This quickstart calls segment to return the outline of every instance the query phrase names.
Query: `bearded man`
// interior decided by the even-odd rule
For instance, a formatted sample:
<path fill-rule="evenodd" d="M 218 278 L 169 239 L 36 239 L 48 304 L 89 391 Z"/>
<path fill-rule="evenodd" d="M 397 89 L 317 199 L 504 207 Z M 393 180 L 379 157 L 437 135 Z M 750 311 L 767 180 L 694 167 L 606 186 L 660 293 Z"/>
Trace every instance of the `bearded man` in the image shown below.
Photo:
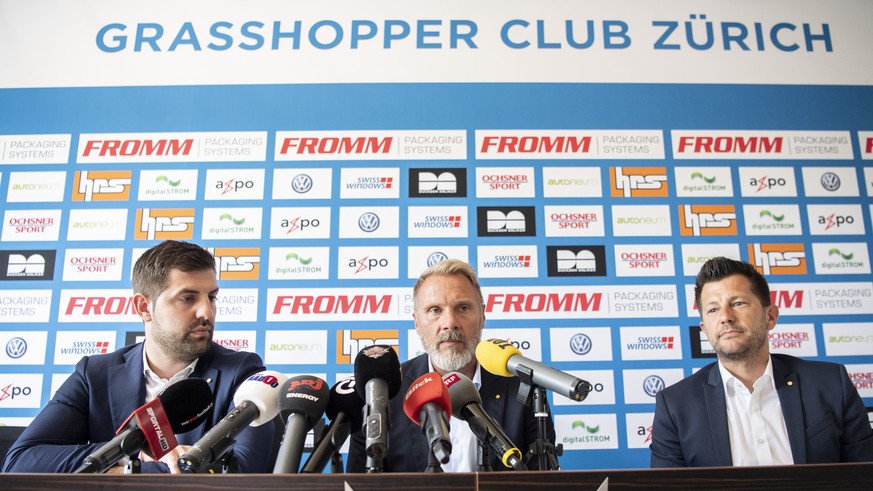
<path fill-rule="evenodd" d="M 405 415 L 402 407 L 404 395 L 415 380 L 426 373 L 435 372 L 441 376 L 453 370 L 466 375 L 479 389 L 484 409 L 504 430 L 509 439 L 524 453 L 537 438 L 537 424 L 532 407 L 525 406 L 517 400 L 519 379 L 496 376 L 480 368 L 475 356 L 475 350 L 480 341 L 485 320 L 484 300 L 476 274 L 470 265 L 460 260 L 448 259 L 430 267 L 421 274 L 413 290 L 414 311 L 413 316 L 415 327 L 426 353 L 401 364 L 402 384 L 400 391 L 390 402 L 389 452 L 384 461 L 383 472 L 421 472 L 427 468 L 430 448 L 420 428 Z M 450 424 L 452 451 L 450 461 L 442 466 L 445 472 L 474 472 L 478 467 L 477 442 L 467 423 L 452 417 Z M 358 431 L 352 435 L 348 459 L 347 472 L 364 472 L 366 463 L 365 442 L 363 434 Z M 490 467 L 495 470 L 510 470 L 500 462 L 493 450 L 490 454 Z M 548 421 L 547 436 L 553 444 L 556 437 L 551 417 Z M 532 470 L 538 469 L 536 459 L 531 459 L 527 466 Z"/>

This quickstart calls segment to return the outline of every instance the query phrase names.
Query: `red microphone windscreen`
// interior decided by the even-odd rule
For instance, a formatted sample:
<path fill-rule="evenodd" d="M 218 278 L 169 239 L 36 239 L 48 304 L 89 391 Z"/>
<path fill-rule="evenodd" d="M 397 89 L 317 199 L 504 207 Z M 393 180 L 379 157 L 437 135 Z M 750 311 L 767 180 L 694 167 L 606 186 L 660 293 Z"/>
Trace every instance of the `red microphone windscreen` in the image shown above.
<path fill-rule="evenodd" d="M 448 390 L 439 374 L 435 372 L 430 372 L 416 379 L 405 394 L 404 399 L 403 408 L 405 413 L 416 425 L 420 425 L 419 415 L 424 404 L 431 402 L 437 403 L 446 412 L 449 417 L 451 416 L 451 401 Z"/>

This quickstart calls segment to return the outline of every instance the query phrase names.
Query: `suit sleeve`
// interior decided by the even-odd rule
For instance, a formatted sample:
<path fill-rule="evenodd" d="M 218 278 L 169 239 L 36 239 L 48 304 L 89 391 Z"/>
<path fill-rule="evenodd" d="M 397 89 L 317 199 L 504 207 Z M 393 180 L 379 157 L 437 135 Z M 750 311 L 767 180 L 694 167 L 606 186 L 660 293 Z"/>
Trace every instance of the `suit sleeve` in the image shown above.
<path fill-rule="evenodd" d="M 664 391 L 660 391 L 656 396 L 656 406 L 652 430 L 652 441 L 650 445 L 651 459 L 650 464 L 652 468 L 687 467 L 682 450 L 677 427 L 670 412 L 669 404 L 667 402 Z"/>
<path fill-rule="evenodd" d="M 85 458 L 103 446 L 114 437 L 114 428 L 92 428 L 90 424 L 89 411 L 91 389 L 87 374 L 89 358 L 85 356 L 76 366 L 74 371 L 58 390 L 53 398 L 24 431 L 9 450 L 2 464 L 2 472 L 57 473 L 70 473 L 79 468 Z M 143 463 L 142 472 L 169 472 L 164 463 Z"/>
<path fill-rule="evenodd" d="M 264 424 L 256 427 L 248 426 L 237 435 L 233 448 L 233 455 L 236 460 L 238 473 L 263 473 L 272 471 L 268 468 L 273 445 L 275 417 Z M 266 370 L 260 357 L 254 353 L 246 353 L 245 357 L 238 363 L 238 369 L 234 371 L 233 384 L 223 387 L 231 393 L 216 396 L 216 400 L 227 400 L 226 407 L 215 409 L 220 411 L 220 420 L 234 408 L 233 397 L 240 384 L 252 374 Z"/>
<path fill-rule="evenodd" d="M 857 390 L 850 380 L 845 366 L 839 364 L 843 398 L 843 430 L 840 443 L 840 462 L 873 462 L 873 429 L 870 425 L 867 411 Z"/>
<path fill-rule="evenodd" d="M 346 469 L 346 473 L 364 473 L 366 464 L 365 443 L 363 433 L 360 428 L 356 429 L 353 428 L 350 437 L 349 453 L 347 458 Z"/>

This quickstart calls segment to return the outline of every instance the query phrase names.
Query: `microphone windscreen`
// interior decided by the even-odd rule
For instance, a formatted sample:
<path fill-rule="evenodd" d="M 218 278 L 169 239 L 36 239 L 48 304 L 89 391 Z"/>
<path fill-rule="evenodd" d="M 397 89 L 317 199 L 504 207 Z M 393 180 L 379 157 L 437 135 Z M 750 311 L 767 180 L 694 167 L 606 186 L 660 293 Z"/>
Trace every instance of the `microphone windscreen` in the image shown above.
<path fill-rule="evenodd" d="M 464 375 L 458 372 L 448 372 L 443 377 L 443 381 L 448 390 L 452 407 L 452 414 L 459 419 L 465 420 L 465 413 L 461 410 L 469 404 L 473 403 L 482 404 L 481 396 L 472 381 Z"/>
<path fill-rule="evenodd" d="M 363 349 L 357 354 L 354 364 L 354 375 L 356 380 L 355 389 L 362 398 L 366 398 L 366 385 L 370 380 L 377 379 L 385 380 L 388 387 L 388 397 L 392 398 L 399 393 L 401 382 L 400 363 L 397 354 L 392 347 L 385 345 L 373 345 Z"/>
<path fill-rule="evenodd" d="M 507 364 L 510 358 L 514 355 L 521 355 L 521 352 L 510 343 L 504 340 L 496 339 L 488 339 L 480 342 L 476 348 L 476 357 L 481 366 L 491 373 L 497 375 L 507 377 L 515 376 L 507 370 Z"/>
<path fill-rule="evenodd" d="M 336 383 L 331 389 L 326 411 L 326 415 L 331 421 L 335 420 L 339 413 L 345 413 L 346 417 L 350 418 L 351 427 L 357 429 L 361 428 L 363 423 L 363 415 L 362 411 L 365 403 L 364 399 L 355 391 L 356 383 L 354 377 L 350 377 Z"/>
<path fill-rule="evenodd" d="M 452 406 L 448 389 L 440 376 L 435 372 L 431 372 L 423 375 L 414 381 L 404 396 L 403 409 L 405 413 L 416 425 L 420 425 L 419 417 L 422 407 L 429 402 L 435 403 L 442 407 L 449 417 L 451 416 Z"/>
<path fill-rule="evenodd" d="M 214 404 L 212 391 L 205 380 L 197 378 L 190 378 L 180 380 L 168 386 L 159 393 L 157 397 L 160 401 L 169 422 L 175 434 L 183 434 L 199 426 L 207 417 Z"/>
<path fill-rule="evenodd" d="M 287 380 L 286 376 L 276 371 L 266 370 L 252 375 L 242 382 L 234 395 L 234 404 L 238 406 L 244 401 L 250 401 L 259 411 L 258 417 L 249 424 L 252 426 L 259 426 L 274 418 L 278 413 L 278 396 L 280 386 Z"/>
<path fill-rule="evenodd" d="M 283 420 L 287 420 L 291 414 L 298 414 L 304 416 L 310 429 L 320 420 L 324 413 L 328 402 L 329 390 L 325 381 L 317 377 L 304 375 L 290 378 L 283 383 L 279 391 L 278 400 L 279 411 Z"/>

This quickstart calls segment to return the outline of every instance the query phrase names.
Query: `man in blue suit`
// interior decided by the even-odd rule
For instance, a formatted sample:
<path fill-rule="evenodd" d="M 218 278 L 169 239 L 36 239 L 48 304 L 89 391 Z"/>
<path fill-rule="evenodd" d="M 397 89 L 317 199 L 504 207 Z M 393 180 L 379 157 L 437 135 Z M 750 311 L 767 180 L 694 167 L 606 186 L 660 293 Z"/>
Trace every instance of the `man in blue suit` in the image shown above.
<path fill-rule="evenodd" d="M 480 340 L 485 320 L 483 297 L 477 276 L 469 264 L 455 259 L 448 259 L 432 266 L 422 273 L 413 289 L 414 323 L 426 353 L 401 364 L 402 382 L 400 391 L 390 402 L 389 454 L 384 460 L 383 472 L 421 472 L 427 468 L 430 448 L 422 430 L 403 413 L 403 399 L 411 384 L 420 376 L 435 371 L 441 376 L 453 370 L 462 373 L 478 385 L 484 411 L 500 424 L 508 438 L 524 454 L 537 438 L 537 424 L 533 408 L 517 401 L 519 379 L 496 376 L 481 369 L 474 354 Z M 451 423 L 452 452 L 450 461 L 442 466 L 445 471 L 476 471 L 478 462 L 476 439 L 466 422 L 453 417 Z M 357 430 L 351 437 L 347 468 L 347 472 L 363 472 L 366 468 L 365 440 L 361 432 Z M 499 462 L 497 452 L 491 450 L 488 464 L 495 470 L 510 470 Z M 547 422 L 547 439 L 554 445 L 555 432 L 551 417 Z M 532 470 L 537 470 L 538 462 L 534 457 L 526 465 Z"/>
<path fill-rule="evenodd" d="M 769 288 L 765 279 L 752 265 L 719 256 L 706 262 L 698 274 L 695 287 L 696 302 L 702 318 L 700 326 L 717 354 L 718 362 L 700 369 L 697 373 L 657 393 L 652 433 L 651 466 L 657 467 L 751 466 L 873 461 L 873 434 L 864 405 L 844 366 L 832 363 L 802 360 L 791 356 L 769 353 L 768 333 L 775 327 L 780 310 L 771 303 Z"/>
<path fill-rule="evenodd" d="M 146 251 L 136 262 L 132 275 L 135 306 L 145 328 L 145 342 L 121 348 L 110 354 L 85 357 L 76 365 L 75 370 L 9 450 L 2 466 L 3 472 L 74 472 L 85 458 L 100 448 L 115 436 L 115 432 L 135 410 L 156 396 L 164 387 L 178 380 L 194 377 L 206 380 L 212 392 L 214 405 L 205 422 L 193 430 L 177 436 L 180 445 L 156 462 L 141 453 L 142 473 L 178 473 L 177 459 L 232 409 L 234 391 L 249 375 L 265 369 L 258 354 L 231 351 L 212 342 L 218 290 L 214 257 L 198 245 L 176 241 L 166 241 Z M 238 435 L 232 451 L 240 472 L 265 472 L 270 457 L 273 428 L 271 422 L 258 427 L 248 427 Z M 108 473 L 122 473 L 123 467 L 113 466 Z"/>

